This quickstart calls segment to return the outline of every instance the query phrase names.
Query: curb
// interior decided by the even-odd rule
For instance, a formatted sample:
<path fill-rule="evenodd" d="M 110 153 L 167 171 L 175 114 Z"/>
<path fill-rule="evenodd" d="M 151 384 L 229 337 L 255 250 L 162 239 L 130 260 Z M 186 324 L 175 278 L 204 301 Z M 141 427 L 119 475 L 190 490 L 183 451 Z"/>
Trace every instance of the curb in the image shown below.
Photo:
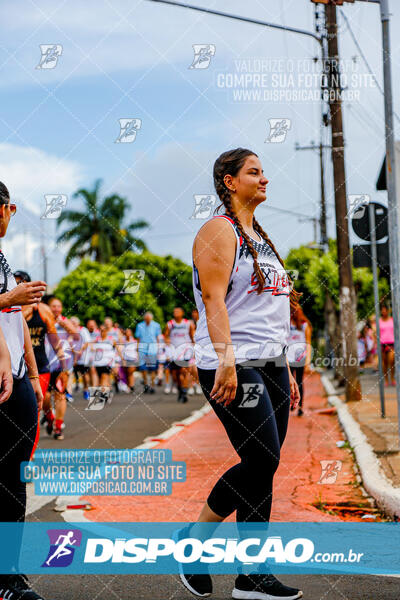
<path fill-rule="evenodd" d="M 336 407 L 339 420 L 349 442 L 354 451 L 361 475 L 364 487 L 369 494 L 374 498 L 381 509 L 396 520 L 400 519 L 400 488 L 393 486 L 392 482 L 388 479 L 383 471 L 379 461 L 365 435 L 362 431 L 359 425 L 350 413 L 345 403 L 336 395 L 334 386 L 326 374 L 321 376 L 321 380 L 328 395 L 328 403 Z"/>

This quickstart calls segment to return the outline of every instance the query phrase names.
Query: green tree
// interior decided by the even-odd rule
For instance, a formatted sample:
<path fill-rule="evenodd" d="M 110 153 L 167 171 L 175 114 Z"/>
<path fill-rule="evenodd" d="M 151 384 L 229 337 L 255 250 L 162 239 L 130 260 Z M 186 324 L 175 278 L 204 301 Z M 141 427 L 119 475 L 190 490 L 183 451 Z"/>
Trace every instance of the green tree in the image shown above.
<path fill-rule="evenodd" d="M 97 180 L 91 190 L 82 188 L 73 194 L 73 198 L 78 198 L 84 201 L 84 207 L 82 211 L 76 210 L 64 210 L 56 222 L 58 226 L 64 223 L 70 225 L 57 239 L 58 243 L 72 243 L 65 257 L 65 263 L 67 267 L 73 259 L 91 258 L 100 263 L 107 263 L 113 255 L 119 255 L 129 250 L 146 250 L 146 245 L 143 240 L 134 236 L 137 232 L 149 226 L 145 220 L 137 220 L 127 225 L 123 225 L 130 205 L 127 200 L 116 194 L 110 195 L 102 199 L 100 197 L 101 180 Z"/>
<path fill-rule="evenodd" d="M 54 293 L 63 303 L 65 316 L 77 315 L 83 322 L 92 317 L 100 323 L 107 315 L 125 327 L 134 327 L 142 318 L 147 309 L 154 314 L 154 319 L 164 326 L 167 320 L 172 317 L 172 311 L 175 306 L 181 306 L 188 317 L 194 306 L 191 282 L 191 267 L 178 259 L 171 256 L 162 257 L 146 252 L 139 255 L 127 252 L 113 263 L 103 264 L 85 259 L 76 269 L 61 279 Z M 127 277 L 130 271 L 139 272 L 140 276 L 136 280 L 138 285 L 135 293 L 125 293 Z"/>
<path fill-rule="evenodd" d="M 337 311 L 339 310 L 339 281 L 336 245 L 334 240 L 330 240 L 328 253 L 322 254 L 317 250 L 302 246 L 290 251 L 285 262 L 286 268 L 295 269 L 299 272 L 298 279 L 295 283 L 295 288 L 304 293 L 300 302 L 305 312 L 315 327 L 315 323 L 321 330 L 324 326 L 324 307 L 327 294 L 331 296 Z M 357 298 L 357 315 L 359 319 L 367 319 L 374 311 L 373 276 L 370 268 L 353 268 L 353 276 Z M 389 288 L 386 278 L 379 278 L 379 292 L 380 298 L 388 298 Z"/>
<path fill-rule="evenodd" d="M 181 260 L 170 255 L 164 256 L 159 256 L 146 251 L 140 254 L 126 253 L 117 258 L 115 264 L 118 268 L 123 269 L 143 270 L 145 273 L 145 280 L 164 313 L 165 320 L 172 318 L 172 312 L 174 308 L 178 306 L 182 307 L 187 318 L 191 316 L 191 312 L 195 306 L 192 287 L 192 268 Z"/>

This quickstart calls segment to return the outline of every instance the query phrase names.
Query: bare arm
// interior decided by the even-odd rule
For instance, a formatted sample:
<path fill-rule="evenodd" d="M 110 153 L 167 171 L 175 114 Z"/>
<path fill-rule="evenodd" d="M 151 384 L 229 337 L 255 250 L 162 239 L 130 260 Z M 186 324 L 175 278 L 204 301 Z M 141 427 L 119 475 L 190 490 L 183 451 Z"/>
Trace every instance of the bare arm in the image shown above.
<path fill-rule="evenodd" d="M 46 332 L 50 343 L 60 362 L 61 367 L 63 371 L 66 370 L 66 364 L 64 352 L 63 348 L 62 343 L 57 333 L 55 325 L 55 320 L 52 312 L 50 308 L 45 304 L 41 303 L 38 308 L 40 315 L 46 326 Z"/>
<path fill-rule="evenodd" d="M 229 319 L 225 301 L 228 284 L 234 261 L 236 248 L 236 237 L 230 225 L 222 219 L 215 219 L 208 222 L 201 228 L 196 237 L 193 248 L 193 260 L 199 274 L 203 300 L 205 307 L 208 330 L 212 344 L 218 357 L 219 364 L 211 396 L 219 402 L 224 402 L 226 406 L 236 397 L 237 380 L 234 354 L 231 340 Z"/>
<path fill-rule="evenodd" d="M 0 404 L 6 401 L 10 396 L 12 392 L 13 386 L 13 380 L 11 366 L 11 362 L 7 344 L 2 331 L 0 327 Z"/>
<path fill-rule="evenodd" d="M 36 361 L 33 349 L 28 327 L 25 319 L 23 318 L 24 339 L 25 357 L 25 361 L 27 366 L 28 372 L 29 377 L 36 397 L 37 405 L 39 411 L 42 407 L 43 399 L 43 395 L 41 389 Z"/>
<path fill-rule="evenodd" d="M 311 341 L 312 337 L 312 334 L 310 326 L 309 327 L 308 322 L 305 329 L 306 347 L 306 352 L 305 371 L 308 372 L 309 370 L 311 361 L 312 349 Z"/>
<path fill-rule="evenodd" d="M 42 296 L 46 289 L 46 284 L 42 281 L 37 281 L 35 282 L 31 282 L 21 283 L 11 290 L 0 295 L 0 309 L 1 309 L 13 306 L 29 305 L 34 304 L 40 301 Z"/>

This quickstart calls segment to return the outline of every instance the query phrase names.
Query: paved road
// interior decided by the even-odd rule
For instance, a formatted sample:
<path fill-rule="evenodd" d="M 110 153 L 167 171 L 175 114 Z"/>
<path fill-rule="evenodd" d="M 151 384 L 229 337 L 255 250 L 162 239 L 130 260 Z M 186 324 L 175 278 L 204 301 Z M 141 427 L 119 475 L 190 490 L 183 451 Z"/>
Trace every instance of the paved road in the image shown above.
<path fill-rule="evenodd" d="M 178 403 L 175 394 L 165 395 L 158 387 L 155 395 L 141 393 L 142 386 L 137 384 L 138 392 L 131 394 L 119 394 L 114 396 L 111 404 L 99 411 L 86 411 L 87 402 L 82 399 L 82 392 L 74 393 L 75 401 L 68 404 L 65 421 L 66 427 L 64 431 L 65 439 L 61 441 L 57 441 L 47 435 L 45 431 L 41 432 L 40 448 L 132 448 L 142 444 L 145 437 L 159 434 L 169 428 L 173 422 L 186 418 L 193 411 L 203 406 L 206 401 L 203 395 L 197 395 L 189 396 L 189 402 L 185 404 Z"/>

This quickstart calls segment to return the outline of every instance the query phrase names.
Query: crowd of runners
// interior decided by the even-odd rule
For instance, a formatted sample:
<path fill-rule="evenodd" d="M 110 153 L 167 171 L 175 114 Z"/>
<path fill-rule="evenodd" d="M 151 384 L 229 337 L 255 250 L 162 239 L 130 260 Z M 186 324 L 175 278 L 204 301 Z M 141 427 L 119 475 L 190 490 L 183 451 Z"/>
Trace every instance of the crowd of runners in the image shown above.
<path fill-rule="evenodd" d="M 116 392 L 154 394 L 157 387 L 162 387 L 164 394 L 175 394 L 178 402 L 186 403 L 190 395 L 202 393 L 196 369 L 193 348 L 198 312 L 194 308 L 190 319 L 185 317 L 183 309 L 176 307 L 173 311 L 173 316 L 162 331 L 160 324 L 155 321 L 151 312 L 146 312 L 142 321 L 133 328 L 123 328 L 108 316 L 100 324 L 93 318 L 82 324 L 78 316 L 63 316 L 63 306 L 61 300 L 55 296 L 44 296 L 38 304 L 22 306 L 22 311 L 28 325 L 39 374 L 39 379 L 44 398 L 41 422 L 48 434 L 59 440 L 64 438 L 64 419 L 68 402 L 74 402 L 74 394 L 81 392 L 85 400 L 90 400 L 90 388 L 105 388 Z M 14 275 L 17 283 L 30 282 L 32 278 L 24 271 L 16 271 Z"/>

